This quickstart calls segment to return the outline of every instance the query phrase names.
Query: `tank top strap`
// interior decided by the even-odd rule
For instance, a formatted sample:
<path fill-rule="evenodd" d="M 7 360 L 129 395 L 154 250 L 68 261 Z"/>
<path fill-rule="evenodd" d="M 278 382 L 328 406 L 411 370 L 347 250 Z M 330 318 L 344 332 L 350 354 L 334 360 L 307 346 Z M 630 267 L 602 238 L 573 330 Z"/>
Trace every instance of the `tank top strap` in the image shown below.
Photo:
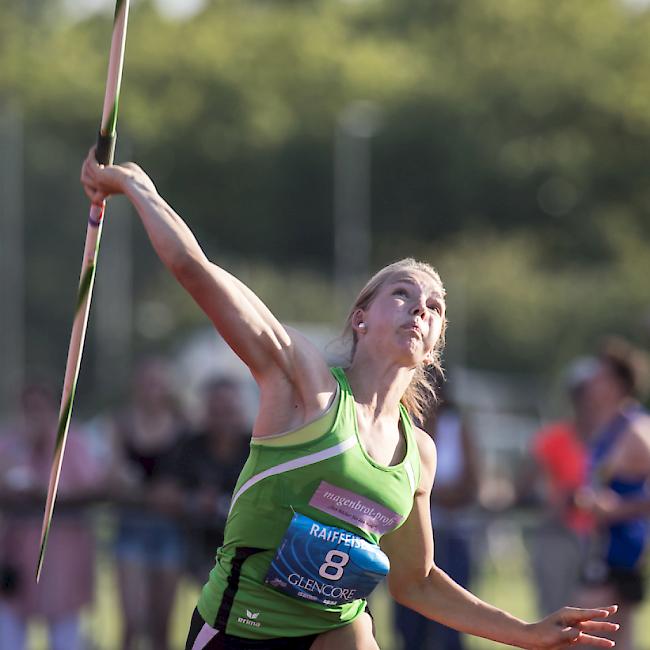
<path fill-rule="evenodd" d="M 340 433 L 344 433 L 346 437 L 351 437 L 357 438 L 356 410 L 354 396 L 346 375 L 344 369 L 340 367 L 333 367 L 329 369 L 339 386 L 340 394 L 340 399 L 336 427 Z"/>
<path fill-rule="evenodd" d="M 340 367 L 331 367 L 330 371 L 332 375 L 337 382 L 339 386 L 341 391 L 342 399 L 345 397 L 349 399 L 352 398 L 353 400 L 353 394 L 346 375 L 344 369 Z"/>
<path fill-rule="evenodd" d="M 407 450 L 404 462 L 404 467 L 414 495 L 419 484 L 421 471 L 420 456 L 413 423 L 409 413 L 405 406 L 400 403 L 400 423 L 402 431 L 405 437 Z"/>

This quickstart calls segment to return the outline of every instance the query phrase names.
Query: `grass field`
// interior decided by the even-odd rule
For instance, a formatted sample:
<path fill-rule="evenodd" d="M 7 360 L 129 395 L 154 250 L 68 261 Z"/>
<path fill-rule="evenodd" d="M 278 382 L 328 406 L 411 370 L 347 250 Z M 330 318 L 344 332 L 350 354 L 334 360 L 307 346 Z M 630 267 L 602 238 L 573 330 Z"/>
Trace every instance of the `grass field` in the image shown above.
<path fill-rule="evenodd" d="M 498 556 L 488 553 L 483 556 L 480 574 L 471 589 L 481 598 L 526 620 L 534 620 L 536 616 L 533 587 L 528 572 L 528 557 L 516 529 L 510 532 L 511 537 L 501 549 Z M 120 621 L 114 572 L 110 557 L 107 553 L 99 553 L 97 580 L 97 596 L 95 606 L 84 618 L 84 624 L 90 644 L 88 650 L 119 650 Z M 371 604 L 377 627 L 378 642 L 382 650 L 408 650 L 401 649 L 393 633 L 392 624 L 391 601 L 383 584 L 373 595 Z M 198 595 L 198 587 L 184 581 L 180 586 L 171 628 L 174 649 L 182 650 L 190 617 Z M 637 644 L 636 650 L 650 650 L 650 640 L 641 628 L 650 618 L 650 599 L 637 614 L 635 627 Z M 33 624 L 30 629 L 28 650 L 47 650 L 45 631 L 41 625 Z M 466 643 L 467 650 L 485 650 L 498 647 L 506 647 L 491 641 L 470 637 Z M 139 650 L 156 650 L 143 645 Z"/>

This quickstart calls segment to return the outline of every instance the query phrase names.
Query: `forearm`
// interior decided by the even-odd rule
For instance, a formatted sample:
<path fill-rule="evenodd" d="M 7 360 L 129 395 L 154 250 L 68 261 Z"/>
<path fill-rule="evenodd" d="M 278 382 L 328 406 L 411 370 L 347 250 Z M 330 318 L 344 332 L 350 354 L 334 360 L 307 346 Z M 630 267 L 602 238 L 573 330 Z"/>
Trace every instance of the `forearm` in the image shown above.
<path fill-rule="evenodd" d="M 193 234 L 181 218 L 157 192 L 152 184 L 144 182 L 137 177 L 129 179 L 124 188 L 124 193 L 137 211 L 153 247 L 163 264 L 180 280 L 182 273 L 193 265 L 207 263 L 207 259 Z"/>
<path fill-rule="evenodd" d="M 526 647 L 528 623 L 483 601 L 456 583 L 438 568 L 434 567 L 426 578 L 408 587 L 399 598 L 400 603 L 416 611 L 425 616 L 462 632 L 518 647 Z"/>
<path fill-rule="evenodd" d="M 642 497 L 622 500 L 612 512 L 608 520 L 612 523 L 616 523 L 628 520 L 640 518 L 650 515 L 650 497 L 646 496 Z"/>

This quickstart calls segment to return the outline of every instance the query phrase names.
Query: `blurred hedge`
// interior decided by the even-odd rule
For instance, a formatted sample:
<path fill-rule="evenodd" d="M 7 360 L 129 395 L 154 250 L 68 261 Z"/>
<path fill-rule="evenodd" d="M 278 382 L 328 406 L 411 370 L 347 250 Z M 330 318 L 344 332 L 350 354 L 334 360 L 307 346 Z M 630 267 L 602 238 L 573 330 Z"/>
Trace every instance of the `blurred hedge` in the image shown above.
<path fill-rule="evenodd" d="M 129 32 L 120 119 L 120 148 L 148 168 L 163 193 L 190 222 L 211 255 L 268 278 L 261 290 L 278 313 L 297 319 L 334 319 L 332 292 L 333 133 L 340 114 L 353 100 L 371 100 L 381 109 L 381 126 L 372 143 L 373 265 L 413 252 L 438 262 L 454 287 L 462 287 L 466 363 L 498 368 L 548 369 L 589 346 L 605 331 L 617 330 L 644 341 L 650 249 L 649 192 L 645 174 L 650 162 L 650 89 L 646 81 L 650 60 L 650 13 L 613 0 L 570 0 L 552 8 L 545 0 L 329 1 L 230 1 L 210 2 L 200 14 L 180 22 L 163 18 L 150 1 L 135 2 Z M 94 139 L 102 101 L 111 17 L 103 13 L 77 19 L 56 2 L 0 3 L 0 104 L 18 105 L 24 117 L 29 332 L 42 342 L 29 353 L 62 364 L 79 262 L 86 206 L 77 182 L 79 162 Z M 170 284 L 160 279 L 140 232 L 135 239 L 136 299 L 152 295 L 178 302 L 176 337 L 199 319 L 189 302 L 169 296 Z M 287 280 L 302 283 L 300 291 L 286 291 Z"/>

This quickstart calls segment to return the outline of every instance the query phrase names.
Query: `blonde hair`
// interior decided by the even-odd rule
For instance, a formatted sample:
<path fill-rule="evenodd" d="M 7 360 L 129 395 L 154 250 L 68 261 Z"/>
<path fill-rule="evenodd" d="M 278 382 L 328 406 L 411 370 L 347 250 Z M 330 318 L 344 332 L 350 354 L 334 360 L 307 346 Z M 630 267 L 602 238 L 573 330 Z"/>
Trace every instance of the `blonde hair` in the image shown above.
<path fill-rule="evenodd" d="M 360 292 L 353 304 L 346 319 L 342 336 L 346 338 L 350 337 L 352 341 L 349 359 L 350 364 L 354 358 L 358 342 L 358 336 L 352 324 L 355 312 L 360 309 L 366 310 L 373 301 L 381 287 L 396 275 L 415 271 L 425 273 L 435 282 L 443 298 L 445 294 L 444 287 L 437 271 L 429 264 L 410 258 L 405 258 L 383 268 L 374 275 L 366 284 Z M 432 403 L 437 402 L 436 387 L 436 378 L 442 378 L 444 374 L 441 358 L 445 343 L 446 318 L 445 318 L 440 336 L 433 349 L 433 357 L 430 363 L 423 363 L 416 367 L 412 380 L 401 399 L 401 402 L 410 414 L 419 421 L 423 421 Z"/>

